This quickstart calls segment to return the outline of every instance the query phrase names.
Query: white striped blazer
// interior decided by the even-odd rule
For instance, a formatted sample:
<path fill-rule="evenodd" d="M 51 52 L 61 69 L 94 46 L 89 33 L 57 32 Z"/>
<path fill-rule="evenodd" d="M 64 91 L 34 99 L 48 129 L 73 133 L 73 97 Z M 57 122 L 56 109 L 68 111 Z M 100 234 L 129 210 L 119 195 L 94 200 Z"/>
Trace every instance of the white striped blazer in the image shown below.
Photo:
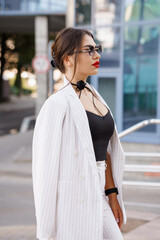
<path fill-rule="evenodd" d="M 38 239 L 42 239 L 48 240 L 52 239 L 57 240 L 103 240 L 103 218 L 101 193 L 95 155 L 87 116 L 83 105 L 77 95 L 70 82 L 67 86 L 49 97 L 42 106 L 37 118 L 33 135 L 32 148 L 32 175 L 35 210 L 37 224 L 36 235 Z M 116 126 L 114 132 L 109 142 L 108 149 L 106 149 L 109 153 L 111 157 L 113 178 L 119 192 L 118 199 L 120 205 L 123 213 L 123 222 L 126 223 L 126 215 L 123 202 L 122 193 L 122 181 L 124 169 L 125 157 L 118 136 Z M 100 101 L 109 108 L 104 100 L 94 87 Z M 64 76 L 64 86 L 69 82 Z"/>

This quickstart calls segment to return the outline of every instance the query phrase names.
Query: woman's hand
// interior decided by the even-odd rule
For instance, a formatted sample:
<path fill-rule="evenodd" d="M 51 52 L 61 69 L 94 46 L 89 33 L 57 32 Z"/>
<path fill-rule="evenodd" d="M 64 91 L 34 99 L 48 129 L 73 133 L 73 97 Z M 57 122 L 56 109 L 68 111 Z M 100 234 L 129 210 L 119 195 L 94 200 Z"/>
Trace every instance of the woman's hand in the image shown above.
<path fill-rule="evenodd" d="M 123 221 L 123 214 L 117 198 L 117 194 L 116 193 L 112 193 L 108 195 L 109 203 L 115 218 L 118 225 L 120 229 L 121 229 Z"/>

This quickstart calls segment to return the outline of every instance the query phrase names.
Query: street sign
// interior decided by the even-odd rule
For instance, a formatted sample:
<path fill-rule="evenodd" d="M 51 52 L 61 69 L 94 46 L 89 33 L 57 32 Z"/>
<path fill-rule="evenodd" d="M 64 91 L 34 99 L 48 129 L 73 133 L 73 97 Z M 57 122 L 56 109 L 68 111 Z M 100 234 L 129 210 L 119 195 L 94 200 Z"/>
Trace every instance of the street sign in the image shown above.
<path fill-rule="evenodd" d="M 33 58 L 32 62 L 32 66 L 34 70 L 38 73 L 45 73 L 49 70 L 50 66 L 50 64 L 49 59 L 45 56 L 37 56 Z"/>

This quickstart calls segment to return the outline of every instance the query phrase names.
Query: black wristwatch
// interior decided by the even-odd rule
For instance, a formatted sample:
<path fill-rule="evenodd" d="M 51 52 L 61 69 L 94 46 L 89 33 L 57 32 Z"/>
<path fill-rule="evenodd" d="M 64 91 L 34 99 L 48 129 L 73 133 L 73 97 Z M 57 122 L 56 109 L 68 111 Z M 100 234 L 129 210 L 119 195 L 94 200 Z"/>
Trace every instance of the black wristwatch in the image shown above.
<path fill-rule="evenodd" d="M 106 197 L 107 196 L 112 193 L 117 193 L 118 196 L 118 190 L 115 186 L 115 188 L 106 189 L 105 192 Z"/>

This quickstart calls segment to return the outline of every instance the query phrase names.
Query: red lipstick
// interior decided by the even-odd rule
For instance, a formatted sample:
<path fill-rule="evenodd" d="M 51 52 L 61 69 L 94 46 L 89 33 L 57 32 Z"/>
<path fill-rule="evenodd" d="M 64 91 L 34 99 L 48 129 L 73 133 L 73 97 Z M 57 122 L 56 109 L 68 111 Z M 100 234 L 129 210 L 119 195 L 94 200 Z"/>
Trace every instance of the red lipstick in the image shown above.
<path fill-rule="evenodd" d="M 91 65 L 98 68 L 100 63 L 101 62 L 97 61 L 93 64 Z"/>

